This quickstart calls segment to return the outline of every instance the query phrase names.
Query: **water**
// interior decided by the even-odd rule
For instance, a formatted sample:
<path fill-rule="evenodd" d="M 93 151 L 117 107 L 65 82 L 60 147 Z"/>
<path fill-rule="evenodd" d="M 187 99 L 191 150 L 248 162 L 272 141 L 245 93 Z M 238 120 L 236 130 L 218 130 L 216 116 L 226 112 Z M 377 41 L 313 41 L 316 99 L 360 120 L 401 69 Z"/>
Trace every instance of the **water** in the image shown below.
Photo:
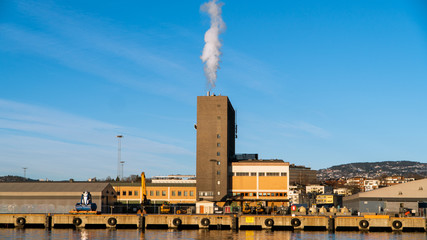
<path fill-rule="evenodd" d="M 58 240 L 62 239 L 89 240 L 93 239 L 110 240 L 119 240 L 123 239 L 130 240 L 134 239 L 143 240 L 152 240 L 156 239 L 167 240 L 183 239 L 188 240 L 218 240 L 222 239 L 233 240 L 255 240 L 259 239 L 266 240 L 284 240 L 288 239 L 295 240 L 306 240 L 310 239 L 329 240 L 341 239 L 358 240 L 377 240 L 381 239 L 398 240 L 427 240 L 427 233 L 371 232 L 340 232 L 330 233 L 326 231 L 256 231 L 244 231 L 232 232 L 234 231 L 185 230 L 181 231 L 177 230 L 147 230 L 144 232 L 136 229 L 128 230 L 123 229 L 117 230 L 101 229 L 83 229 L 79 230 L 67 229 L 54 229 L 50 230 L 40 229 L 18 229 L 12 228 L 10 229 L 0 229 L 0 239 L 19 239 L 32 240 L 45 239 Z"/>

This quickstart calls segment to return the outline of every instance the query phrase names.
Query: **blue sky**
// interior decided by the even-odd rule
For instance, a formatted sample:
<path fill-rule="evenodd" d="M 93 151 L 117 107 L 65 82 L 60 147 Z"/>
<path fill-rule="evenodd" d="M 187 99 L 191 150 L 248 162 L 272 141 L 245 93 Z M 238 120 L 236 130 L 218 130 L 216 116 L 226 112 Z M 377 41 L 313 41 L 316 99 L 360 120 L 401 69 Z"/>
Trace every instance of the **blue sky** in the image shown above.
<path fill-rule="evenodd" d="M 207 87 L 200 56 L 204 45 L 204 33 L 209 29 L 209 17 L 199 10 L 204 1 L 0 1 L 0 175 L 23 175 L 23 167 L 27 167 L 27 177 L 59 180 L 115 177 L 117 173 L 117 135 L 122 133 L 122 155 L 125 176 L 145 171 L 148 176 L 172 174 L 195 174 L 196 133 L 193 126 L 196 122 L 196 97 L 205 94 Z M 423 1 L 234 1 L 223 1 L 222 16 L 227 28 L 221 36 L 223 46 L 215 93 L 228 96 L 237 112 L 238 136 L 235 149 L 240 153 L 258 153 L 262 159 L 277 158 L 318 169 L 349 162 L 404 160 L 426 162 L 427 108 L 427 4 Z"/>

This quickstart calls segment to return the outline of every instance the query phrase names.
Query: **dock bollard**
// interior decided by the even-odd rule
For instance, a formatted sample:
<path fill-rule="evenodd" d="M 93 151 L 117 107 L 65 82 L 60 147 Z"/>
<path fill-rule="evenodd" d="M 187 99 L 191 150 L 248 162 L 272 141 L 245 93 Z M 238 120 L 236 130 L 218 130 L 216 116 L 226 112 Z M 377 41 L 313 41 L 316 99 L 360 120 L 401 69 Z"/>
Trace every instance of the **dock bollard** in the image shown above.
<path fill-rule="evenodd" d="M 232 230 L 233 230 L 237 231 L 238 229 L 238 216 L 235 214 L 234 213 L 232 220 L 232 227 L 231 225 Z"/>
<path fill-rule="evenodd" d="M 51 213 L 49 213 L 46 215 L 45 228 L 50 229 L 52 228 L 52 218 Z"/>

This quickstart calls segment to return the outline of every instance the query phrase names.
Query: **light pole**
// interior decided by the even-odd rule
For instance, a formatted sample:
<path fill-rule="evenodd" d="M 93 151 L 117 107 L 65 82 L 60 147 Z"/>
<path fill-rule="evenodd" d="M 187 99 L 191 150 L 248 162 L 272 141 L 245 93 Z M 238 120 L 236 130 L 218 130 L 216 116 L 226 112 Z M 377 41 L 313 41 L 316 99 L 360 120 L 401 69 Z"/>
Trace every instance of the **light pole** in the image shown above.
<path fill-rule="evenodd" d="M 121 168 L 121 179 L 123 182 L 124 175 L 123 177 L 123 173 L 124 165 L 125 161 L 120 161 L 121 165 L 122 165 Z"/>
<path fill-rule="evenodd" d="M 117 170 L 117 179 L 121 180 L 120 179 L 120 171 L 121 155 L 121 138 L 123 138 L 123 136 L 122 135 L 118 135 L 116 136 L 118 140 L 118 155 Z"/>
<path fill-rule="evenodd" d="M 24 179 L 26 179 L 26 171 L 27 167 L 22 167 L 22 168 L 24 171 Z"/>

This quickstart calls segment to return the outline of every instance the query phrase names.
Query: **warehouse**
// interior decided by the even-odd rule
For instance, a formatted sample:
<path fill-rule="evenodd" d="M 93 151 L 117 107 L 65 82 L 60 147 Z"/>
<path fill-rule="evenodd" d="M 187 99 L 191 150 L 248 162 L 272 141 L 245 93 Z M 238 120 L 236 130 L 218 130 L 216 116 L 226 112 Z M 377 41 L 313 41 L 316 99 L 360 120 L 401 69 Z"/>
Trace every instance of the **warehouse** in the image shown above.
<path fill-rule="evenodd" d="M 67 213 L 74 208 L 75 204 L 81 200 L 81 194 L 85 191 L 91 192 L 92 197 L 92 201 L 98 205 L 98 211 L 105 212 L 109 212 L 109 206 L 112 206 L 116 200 L 116 193 L 113 188 L 109 183 L 91 182 L 7 182 L 5 183 L 0 183 L 0 213 Z"/>
<path fill-rule="evenodd" d="M 357 194 L 346 197 L 343 200 L 343 205 L 355 212 L 365 212 L 387 214 L 392 215 L 406 213 L 408 209 L 412 211 L 417 215 L 425 215 L 425 205 L 427 201 L 427 178 L 425 179 L 417 180 L 388 187 L 382 188 L 367 192 L 361 192 Z"/>

